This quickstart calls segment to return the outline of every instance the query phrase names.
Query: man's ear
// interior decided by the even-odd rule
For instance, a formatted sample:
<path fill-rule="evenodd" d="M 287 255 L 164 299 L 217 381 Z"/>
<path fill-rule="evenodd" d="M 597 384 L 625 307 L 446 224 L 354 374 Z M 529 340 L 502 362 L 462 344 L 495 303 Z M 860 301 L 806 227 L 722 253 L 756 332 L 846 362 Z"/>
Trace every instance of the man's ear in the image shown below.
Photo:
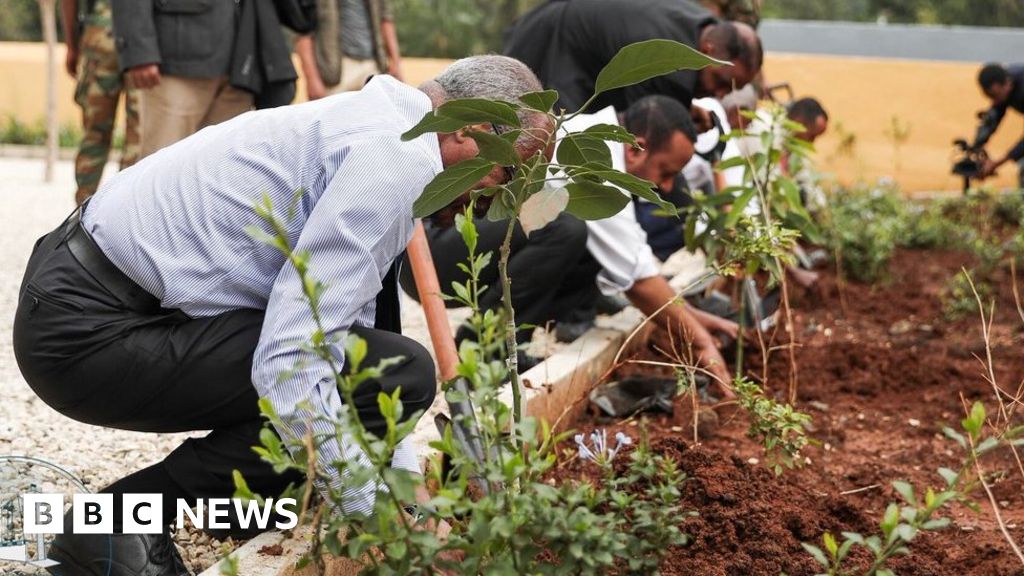
<path fill-rule="evenodd" d="M 646 159 L 648 152 L 646 139 L 643 137 L 636 137 L 636 141 L 637 147 L 631 146 L 626 146 L 624 155 L 627 166 L 632 166 L 642 162 Z"/>

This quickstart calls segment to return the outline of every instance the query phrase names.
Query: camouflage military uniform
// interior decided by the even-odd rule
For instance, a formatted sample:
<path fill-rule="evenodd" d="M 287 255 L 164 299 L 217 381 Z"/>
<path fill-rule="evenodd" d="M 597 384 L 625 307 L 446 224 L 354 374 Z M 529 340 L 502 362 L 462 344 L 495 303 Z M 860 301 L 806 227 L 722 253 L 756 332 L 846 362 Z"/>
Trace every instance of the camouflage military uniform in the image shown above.
<path fill-rule="evenodd" d="M 95 0 L 91 11 L 83 17 L 79 43 L 80 59 L 75 100 L 83 112 L 83 136 L 75 164 L 77 186 L 76 201 L 80 203 L 96 192 L 111 149 L 116 110 L 121 93 L 126 92 L 126 133 L 120 167 L 125 169 L 139 158 L 139 122 L 137 89 L 127 89 L 120 71 L 112 33 L 112 20 L 109 0 Z"/>
<path fill-rule="evenodd" d="M 720 15 L 723 19 L 734 21 L 743 22 L 748 24 L 756 29 L 760 21 L 760 10 L 761 0 L 704 0 L 706 5 L 713 11 Z"/>

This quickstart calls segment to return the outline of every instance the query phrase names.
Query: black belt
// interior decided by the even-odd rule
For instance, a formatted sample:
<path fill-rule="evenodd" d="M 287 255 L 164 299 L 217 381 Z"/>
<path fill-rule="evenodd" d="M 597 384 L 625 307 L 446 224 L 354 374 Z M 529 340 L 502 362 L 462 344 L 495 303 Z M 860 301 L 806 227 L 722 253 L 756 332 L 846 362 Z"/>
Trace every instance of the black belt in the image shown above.
<path fill-rule="evenodd" d="M 131 309 L 140 311 L 158 309 L 160 304 L 157 299 L 128 277 L 110 261 L 100 248 L 81 222 L 81 218 L 84 208 L 80 207 L 67 220 L 64 227 L 65 241 L 71 253 L 83 268 L 87 271 L 106 289 Z"/>

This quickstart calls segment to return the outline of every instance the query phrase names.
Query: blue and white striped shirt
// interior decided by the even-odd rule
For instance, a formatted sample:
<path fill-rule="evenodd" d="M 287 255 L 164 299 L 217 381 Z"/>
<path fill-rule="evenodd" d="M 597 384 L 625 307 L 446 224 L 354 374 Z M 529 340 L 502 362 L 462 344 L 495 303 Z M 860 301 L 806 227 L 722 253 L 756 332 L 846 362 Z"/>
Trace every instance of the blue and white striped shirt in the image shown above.
<path fill-rule="evenodd" d="M 284 222 L 296 191 L 303 189 L 294 217 L 286 224 L 289 242 L 298 251 L 309 250 L 311 275 L 329 285 L 321 305 L 322 321 L 332 334 L 354 326 L 374 326 L 376 297 L 391 263 L 404 249 L 413 231 L 412 203 L 442 167 L 437 138 L 432 133 L 404 143 L 399 135 L 419 121 L 432 105 L 426 94 L 381 75 L 358 91 L 304 104 L 248 113 L 202 131 L 160 151 L 111 179 L 91 201 L 83 222 L 103 251 L 119 269 L 160 300 L 164 308 L 179 309 L 193 317 L 207 317 L 242 308 L 267 310 L 252 369 L 252 381 L 260 397 L 267 397 L 285 420 L 298 414 L 297 404 L 308 400 L 323 415 L 335 415 L 342 405 L 328 366 L 297 347 L 316 330 L 297 273 L 278 250 L 251 238 L 244 229 L 252 224 L 270 230 L 253 209 L 265 193 L 271 198 L 276 216 Z M 366 458 L 354 442 L 328 443 L 320 449 L 321 462 Z M 345 512 L 370 512 L 376 487 L 368 485 L 346 494 Z M 393 466 L 419 472 L 417 456 L 405 442 L 396 451 Z M 305 435 L 307 418 L 296 417 L 282 434 Z M 333 426 L 313 423 L 314 433 L 333 435 Z M 279 375 L 301 364 L 291 377 L 279 382 Z"/>

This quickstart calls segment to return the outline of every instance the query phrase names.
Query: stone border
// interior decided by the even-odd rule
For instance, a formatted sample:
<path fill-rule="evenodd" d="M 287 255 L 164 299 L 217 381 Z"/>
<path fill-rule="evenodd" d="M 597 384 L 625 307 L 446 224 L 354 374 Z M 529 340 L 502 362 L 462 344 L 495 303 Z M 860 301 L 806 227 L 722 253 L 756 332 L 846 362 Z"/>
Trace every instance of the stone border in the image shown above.
<path fill-rule="evenodd" d="M 527 415 L 544 419 L 551 423 L 570 422 L 585 410 L 587 396 L 594 385 L 605 375 L 626 338 L 641 323 L 643 316 L 635 309 L 630 307 L 613 316 L 598 319 L 597 325 L 572 344 L 568 345 L 522 375 L 525 389 L 524 403 Z M 230 554 L 239 560 L 239 574 L 247 576 L 305 576 L 305 571 L 295 571 L 290 567 L 294 559 L 305 551 L 306 539 L 301 536 L 286 538 L 281 532 L 269 532 L 257 536 Z M 439 437 L 434 422 L 434 414 L 447 411 L 443 401 L 439 395 L 439 399 L 423 416 L 411 437 L 420 454 L 430 454 L 429 443 Z M 358 573 L 350 567 L 339 563 L 328 567 L 327 575 L 338 576 Z M 279 555 L 260 554 L 260 549 L 277 544 L 283 546 L 283 553 Z M 220 576 L 219 563 L 202 572 L 199 576 Z M 511 391 L 507 389 L 499 398 L 511 405 Z"/>

